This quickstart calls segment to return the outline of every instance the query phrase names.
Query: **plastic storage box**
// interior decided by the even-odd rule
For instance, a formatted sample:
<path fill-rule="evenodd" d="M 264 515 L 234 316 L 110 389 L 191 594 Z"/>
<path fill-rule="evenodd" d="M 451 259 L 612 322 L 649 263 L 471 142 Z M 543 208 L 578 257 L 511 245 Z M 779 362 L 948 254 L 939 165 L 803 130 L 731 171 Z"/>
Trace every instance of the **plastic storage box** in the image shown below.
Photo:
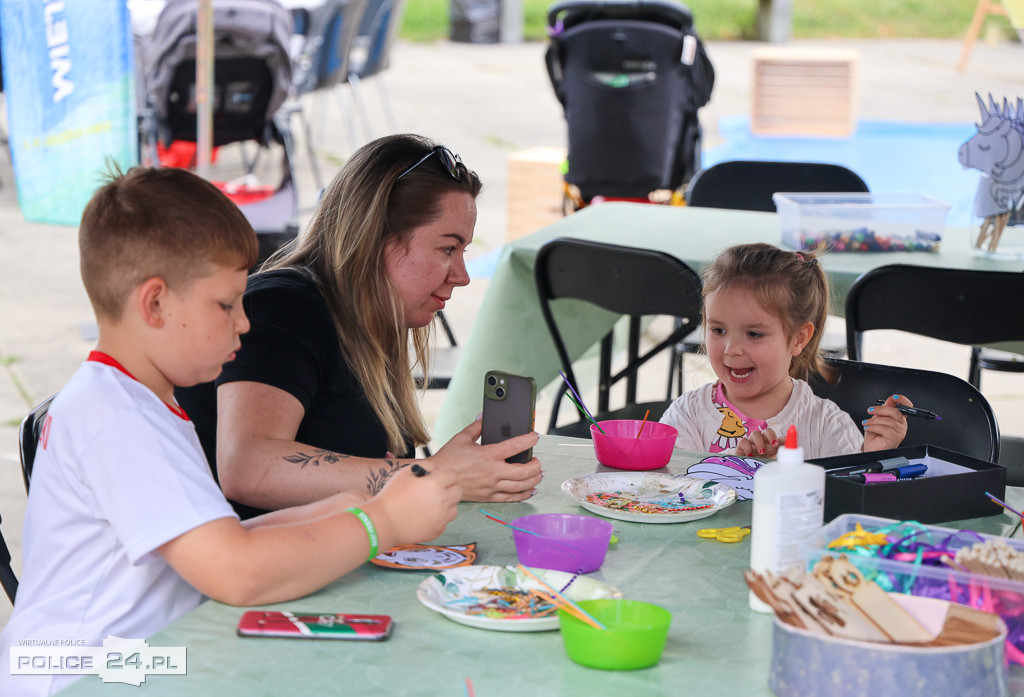
<path fill-rule="evenodd" d="M 828 543 L 855 529 L 858 523 L 869 533 L 900 522 L 892 519 L 854 514 L 843 514 L 825 526 L 802 545 L 803 556 L 809 569 L 824 555 L 846 554 L 849 560 L 862 571 L 866 579 L 873 580 L 888 591 L 948 600 L 1001 615 L 1008 628 L 1007 655 L 1012 662 L 1024 665 L 1024 581 L 996 577 L 956 570 L 950 567 L 919 564 L 912 561 L 898 561 L 841 549 L 827 550 Z M 944 545 L 953 550 L 969 547 L 982 540 L 1003 540 L 1014 550 L 1024 553 L 1024 541 L 934 526 L 920 526 L 924 532 L 914 539 Z"/>
<path fill-rule="evenodd" d="M 777 208 L 783 243 L 799 250 L 812 250 L 824 245 L 829 251 L 938 251 L 950 205 L 922 194 L 836 193 L 775 193 L 773 199 Z"/>

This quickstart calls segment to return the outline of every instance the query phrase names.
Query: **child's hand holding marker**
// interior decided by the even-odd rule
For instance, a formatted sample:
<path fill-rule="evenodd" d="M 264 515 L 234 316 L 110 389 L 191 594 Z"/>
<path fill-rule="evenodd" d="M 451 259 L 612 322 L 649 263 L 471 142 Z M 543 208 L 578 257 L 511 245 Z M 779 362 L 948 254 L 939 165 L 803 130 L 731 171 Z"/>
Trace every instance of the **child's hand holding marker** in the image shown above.
<path fill-rule="evenodd" d="M 906 436 L 907 428 L 906 414 L 900 409 L 913 407 L 912 402 L 905 396 L 896 394 L 887 398 L 881 404 L 869 407 L 867 411 L 871 416 L 861 422 L 864 429 L 864 440 L 863 451 L 868 452 L 896 448 Z"/>

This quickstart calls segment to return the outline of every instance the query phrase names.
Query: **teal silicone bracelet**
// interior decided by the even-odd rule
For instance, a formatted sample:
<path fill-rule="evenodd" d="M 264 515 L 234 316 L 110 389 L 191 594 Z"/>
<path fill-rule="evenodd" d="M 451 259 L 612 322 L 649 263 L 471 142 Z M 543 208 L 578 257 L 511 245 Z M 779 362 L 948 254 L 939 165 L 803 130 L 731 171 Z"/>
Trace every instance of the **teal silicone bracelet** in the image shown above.
<path fill-rule="evenodd" d="M 346 511 L 355 515 L 365 528 L 369 539 L 370 547 L 370 552 L 367 561 L 374 559 L 378 554 L 378 537 L 377 532 L 373 523 L 369 516 L 359 508 L 353 507 L 346 509 Z"/>

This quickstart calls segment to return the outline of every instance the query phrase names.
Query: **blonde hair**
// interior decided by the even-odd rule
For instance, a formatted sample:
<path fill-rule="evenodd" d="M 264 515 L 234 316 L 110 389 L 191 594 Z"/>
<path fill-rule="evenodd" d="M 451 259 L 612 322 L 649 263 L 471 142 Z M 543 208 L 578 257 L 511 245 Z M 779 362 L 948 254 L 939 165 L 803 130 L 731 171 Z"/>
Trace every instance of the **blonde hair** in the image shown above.
<path fill-rule="evenodd" d="M 80 268 L 84 286 L 97 315 L 118 320 L 132 290 L 149 278 L 160 277 L 172 288 L 179 288 L 208 272 L 210 264 L 245 270 L 257 263 L 258 243 L 254 230 L 241 211 L 212 183 L 186 170 L 171 168 L 133 168 L 124 173 L 112 165 L 104 184 L 95 192 L 84 210 L 79 230 Z"/>
<path fill-rule="evenodd" d="M 459 162 L 460 181 L 453 180 L 438 156 L 428 157 L 412 169 L 436 144 L 425 138 L 405 133 L 377 139 L 358 149 L 326 188 L 304 234 L 271 257 L 259 271 L 296 267 L 310 273 L 328 304 L 339 339 L 342 353 L 364 390 L 369 404 L 386 431 L 389 451 L 404 453 L 408 437 L 416 446 L 429 442 L 429 434 L 420 412 L 412 374 L 410 348 L 426 374 L 430 364 L 429 350 L 432 326 L 404 329 L 401 301 L 386 271 L 385 254 L 389 243 L 406 246 L 414 229 L 439 220 L 442 214 L 441 196 L 447 192 L 464 192 L 476 198 L 482 188 L 478 176 Z"/>
<path fill-rule="evenodd" d="M 738 287 L 750 291 L 762 309 L 781 319 L 787 339 L 791 339 L 804 323 L 810 322 L 814 328 L 812 336 L 799 355 L 792 357 L 789 373 L 792 377 L 805 380 L 816 373 L 831 381 L 832 371 L 825 363 L 820 353 L 821 338 L 829 307 L 829 287 L 825 272 L 817 258 L 818 252 L 795 252 L 783 250 L 768 244 L 758 243 L 735 246 L 727 249 L 703 272 L 703 295 L 705 299 L 713 293 Z"/>

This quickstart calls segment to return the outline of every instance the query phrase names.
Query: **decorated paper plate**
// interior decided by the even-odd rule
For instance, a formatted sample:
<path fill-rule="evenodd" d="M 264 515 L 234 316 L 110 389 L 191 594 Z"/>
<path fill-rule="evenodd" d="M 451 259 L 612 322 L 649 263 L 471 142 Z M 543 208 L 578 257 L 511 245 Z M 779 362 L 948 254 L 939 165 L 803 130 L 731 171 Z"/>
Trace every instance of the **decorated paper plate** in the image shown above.
<path fill-rule="evenodd" d="M 562 483 L 562 491 L 575 500 L 585 509 L 608 518 L 642 523 L 677 523 L 705 518 L 734 503 L 737 497 L 734 489 L 713 481 L 678 475 L 648 472 L 596 473 L 570 479 Z"/>
<path fill-rule="evenodd" d="M 474 565 L 445 570 L 425 579 L 417 588 L 417 597 L 422 604 L 456 622 L 481 629 L 514 632 L 528 632 L 554 630 L 560 625 L 554 607 L 532 594 L 531 590 L 544 590 L 542 585 L 514 567 L 483 565 Z M 623 594 L 617 589 L 595 579 L 554 570 L 531 569 L 532 572 L 566 597 L 574 601 L 603 598 L 621 598 Z"/>

